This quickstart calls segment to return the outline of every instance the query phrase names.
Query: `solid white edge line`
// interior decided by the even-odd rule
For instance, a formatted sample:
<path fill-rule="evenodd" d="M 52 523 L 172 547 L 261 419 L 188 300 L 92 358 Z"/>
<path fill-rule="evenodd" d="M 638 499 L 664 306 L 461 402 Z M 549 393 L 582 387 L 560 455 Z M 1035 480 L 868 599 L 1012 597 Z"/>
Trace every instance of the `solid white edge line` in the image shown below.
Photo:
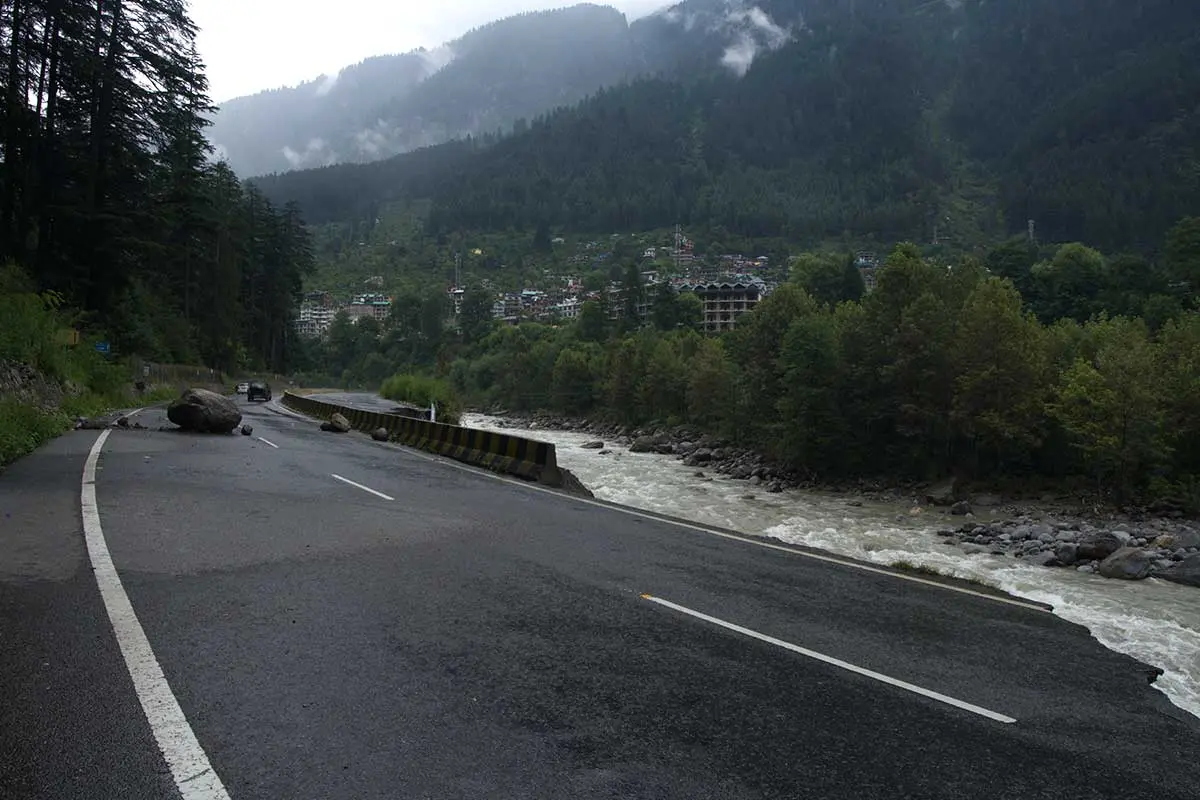
<path fill-rule="evenodd" d="M 333 478 L 383 499 L 394 502 L 394 498 L 388 495 L 365 486 L 336 474 L 330 474 Z"/>
<path fill-rule="evenodd" d="M 1005 724 L 1017 723 L 1015 718 L 906 682 L 776 638 L 648 594 L 642 594 L 641 598 L 676 611 L 744 635 L 851 672 L 943 703 Z"/>
<path fill-rule="evenodd" d="M 105 540 L 101 526 L 95 488 L 97 462 L 110 430 L 104 430 L 93 445 L 84 466 L 81 493 L 81 510 L 86 544 L 98 587 L 139 701 L 158 745 L 184 800 L 229 800 L 229 796 L 189 724 L 163 673 L 121 582 Z"/>
<path fill-rule="evenodd" d="M 270 441 L 262 437 L 256 437 L 258 441 L 260 441 L 269 446 L 275 449 L 279 449 L 279 445 L 277 445 Z"/>

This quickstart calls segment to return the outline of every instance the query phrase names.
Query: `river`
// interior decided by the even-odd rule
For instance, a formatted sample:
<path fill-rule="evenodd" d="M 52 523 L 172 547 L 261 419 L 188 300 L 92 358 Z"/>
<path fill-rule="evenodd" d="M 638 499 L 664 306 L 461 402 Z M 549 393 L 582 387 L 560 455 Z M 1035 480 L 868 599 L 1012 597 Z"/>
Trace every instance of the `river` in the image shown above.
<path fill-rule="evenodd" d="M 507 427 L 502 419 L 468 414 L 463 425 L 524 435 L 556 444 L 558 463 L 574 472 L 599 499 L 792 543 L 804 545 L 878 564 L 905 562 L 961 578 L 974 579 L 1017 596 L 1049 604 L 1058 616 L 1084 626 L 1105 646 L 1165 670 L 1154 685 L 1180 707 L 1200 718 L 1200 590 L 1154 579 L 1137 582 L 1116 581 L 1071 570 L 1031 566 L 1011 557 L 966 554 L 960 548 L 947 546 L 935 534 L 949 519 L 937 514 L 909 516 L 893 505 L 849 506 L 844 497 L 806 492 L 787 492 L 774 496 L 745 482 L 717 476 L 705 481 L 672 456 L 634 453 L 608 442 L 612 453 L 604 456 L 580 446 L 597 437 L 580 433 Z"/>

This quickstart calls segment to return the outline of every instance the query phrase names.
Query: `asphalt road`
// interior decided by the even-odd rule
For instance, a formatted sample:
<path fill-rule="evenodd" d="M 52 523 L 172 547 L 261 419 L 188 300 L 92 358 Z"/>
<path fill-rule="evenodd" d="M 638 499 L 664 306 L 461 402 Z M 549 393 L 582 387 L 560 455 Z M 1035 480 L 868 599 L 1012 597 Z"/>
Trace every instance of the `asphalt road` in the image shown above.
<path fill-rule="evenodd" d="M 1100 647 L 1084 630 L 1038 610 L 714 535 L 529 487 L 357 435 L 321 434 L 313 423 L 245 405 L 255 436 L 201 437 L 154 431 L 114 431 L 103 447 L 95 487 L 104 537 L 133 609 L 194 735 L 232 798 L 1123 798 L 1200 798 L 1200 725 L 1150 687 L 1145 666 Z M 85 456 L 98 434 L 77 431 L 13 466 L 0 481 L 0 798 L 171 798 L 182 796 L 157 745 L 114 637 L 80 531 L 80 485 Z M 974 706 L 973 711 L 880 679 L 881 675 Z M 162 415 L 151 410 L 142 421 L 155 428 Z"/>
<path fill-rule="evenodd" d="M 376 394 L 361 392 L 323 392 L 312 397 L 316 399 L 353 408 L 357 408 L 367 411 L 389 413 L 394 411 L 398 406 L 397 402 L 383 398 Z"/>

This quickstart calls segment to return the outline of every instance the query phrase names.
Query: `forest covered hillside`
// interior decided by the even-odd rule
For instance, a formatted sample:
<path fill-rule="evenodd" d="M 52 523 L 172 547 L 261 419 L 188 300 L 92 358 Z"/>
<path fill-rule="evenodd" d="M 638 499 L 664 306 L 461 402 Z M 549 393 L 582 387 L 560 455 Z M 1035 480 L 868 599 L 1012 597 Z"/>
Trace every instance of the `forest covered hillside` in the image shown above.
<path fill-rule="evenodd" d="M 1003 4 L 969 0 L 764 0 L 756 5 L 692 0 L 638 22 L 633 28 L 639 51 L 655 53 L 642 70 L 655 75 L 602 91 L 575 107 L 541 115 L 509 137 L 480 136 L 403 155 L 369 167 L 341 166 L 262 178 L 256 182 L 276 202 L 297 201 L 310 221 L 366 219 L 389 200 L 432 199 L 430 230 L 568 228 L 597 231 L 647 229 L 676 224 L 752 237 L 782 237 L 802 244 L 834 239 L 930 241 L 936 229 L 943 240 L 969 246 L 1025 230 L 1030 219 L 1046 241 L 1084 240 L 1107 249 L 1152 249 L 1171 225 L 1200 204 L 1200 6 L 1160 0 L 1131 4 L 1114 0 L 1015 0 Z"/>

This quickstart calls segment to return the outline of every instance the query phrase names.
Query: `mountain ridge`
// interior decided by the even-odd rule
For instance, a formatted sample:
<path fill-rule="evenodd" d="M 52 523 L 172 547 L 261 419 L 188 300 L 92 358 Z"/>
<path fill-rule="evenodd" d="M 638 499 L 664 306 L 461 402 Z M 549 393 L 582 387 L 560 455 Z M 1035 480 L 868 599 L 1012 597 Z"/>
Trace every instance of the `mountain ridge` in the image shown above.
<path fill-rule="evenodd" d="M 575 107 L 539 115 L 518 136 L 479 136 L 378 162 L 367 172 L 338 167 L 261 179 L 258 184 L 276 200 L 298 200 L 312 221 L 366 219 L 389 199 L 431 199 L 430 231 L 556 228 L 597 232 L 660 228 L 678 223 L 745 236 L 813 243 L 830 239 L 948 241 L 967 247 L 1028 230 L 1049 241 L 1087 241 L 1109 249 L 1153 249 L 1169 227 L 1200 204 L 1200 37 L 1200 8 L 1153 0 L 1132 7 L 1117 0 L 1061 0 L 1052 7 L 1030 0 L 998 5 L 975 0 L 930 3 L 919 0 L 764 0 L 756 8 L 791 38 L 757 55 L 741 77 L 724 62 L 721 38 L 692 23 L 697 38 L 677 52 L 707 59 L 708 69 L 634 80 L 599 91 Z M 724 6 L 710 2 L 680 4 L 646 24 L 679 26 L 686 12 Z M 676 52 L 659 52 L 660 64 L 671 64 Z"/>
<path fill-rule="evenodd" d="M 237 173 L 246 176 L 350 162 L 367 162 L 468 135 L 510 128 L 516 119 L 577 102 L 596 89 L 622 81 L 635 64 L 625 16 L 612 7 L 583 3 L 565 8 L 517 15 L 476 27 L 440 47 L 372 57 L 341 69 L 337 75 L 323 75 L 292 87 L 282 87 L 223 102 L 213 117 L 209 135 L 219 158 L 226 160 Z"/>
<path fill-rule="evenodd" d="M 365 163 L 458 138 L 509 132 L 517 122 L 581 101 L 598 91 L 651 75 L 687 80 L 715 72 L 743 75 L 757 56 L 784 46 L 796 33 L 792 23 L 777 23 L 760 5 L 742 0 L 690 0 L 631 21 L 613 6 L 588 3 L 515 15 L 477 27 L 437 48 L 371 57 L 331 75 L 227 101 L 216 112 L 208 135 L 217 152 L 239 175 L 250 176 L 343 163 Z"/>

